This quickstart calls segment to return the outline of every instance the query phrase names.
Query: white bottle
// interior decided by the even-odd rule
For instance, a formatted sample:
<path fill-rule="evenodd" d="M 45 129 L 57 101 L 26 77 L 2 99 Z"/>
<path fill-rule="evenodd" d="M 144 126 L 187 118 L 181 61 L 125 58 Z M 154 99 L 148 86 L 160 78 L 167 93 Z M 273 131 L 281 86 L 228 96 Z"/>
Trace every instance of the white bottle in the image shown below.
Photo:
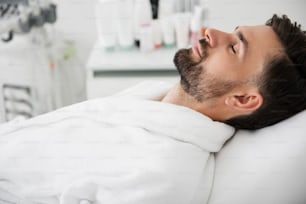
<path fill-rule="evenodd" d="M 112 51 L 115 49 L 116 45 L 116 18 L 115 14 L 116 6 L 116 0 L 99 0 L 96 7 L 96 24 L 98 32 L 98 42 L 102 49 L 106 51 Z"/>
<path fill-rule="evenodd" d="M 161 18 L 172 15 L 173 14 L 176 12 L 175 9 L 177 7 L 176 4 L 179 3 L 174 0 L 160 0 L 159 3 L 158 14 L 159 12 L 159 18 Z"/>
<path fill-rule="evenodd" d="M 161 26 L 163 39 L 163 43 L 166 48 L 171 48 L 175 46 L 175 36 L 174 19 L 174 14 L 169 16 L 161 18 Z"/>
<path fill-rule="evenodd" d="M 195 6 L 194 11 L 194 13 L 191 19 L 190 26 L 191 33 L 190 40 L 191 45 L 194 46 L 197 44 L 202 35 L 201 33 L 202 31 L 202 13 L 203 11 L 201 6 Z"/>
<path fill-rule="evenodd" d="M 152 28 L 153 36 L 153 40 L 154 48 L 157 49 L 161 48 L 162 46 L 162 37 L 161 24 L 159 19 L 154 19 L 152 22 Z"/>
<path fill-rule="evenodd" d="M 209 6 L 209 1 L 207 0 L 202 0 L 201 2 L 201 6 L 203 10 L 202 27 L 202 37 L 206 36 L 205 35 L 206 30 L 210 25 L 210 17 L 209 8 L 210 4 Z"/>
<path fill-rule="evenodd" d="M 177 13 L 175 16 L 174 22 L 176 38 L 176 42 L 177 48 L 181 49 L 182 48 L 186 48 L 189 44 L 189 37 L 190 19 L 191 13 L 186 12 L 184 13 Z"/>
<path fill-rule="evenodd" d="M 175 46 L 175 30 L 174 26 L 175 6 L 175 0 L 160 0 L 159 5 L 159 16 L 161 27 L 163 42 L 164 46 L 167 47 L 171 48 L 171 47 Z"/>
<path fill-rule="evenodd" d="M 151 7 L 150 0 L 135 0 L 134 3 L 134 38 L 137 43 L 141 43 L 140 40 L 141 28 L 142 26 L 146 26 L 151 23 L 152 17 L 152 11 Z"/>
<path fill-rule="evenodd" d="M 116 25 L 117 37 L 120 48 L 127 50 L 133 48 L 134 41 L 133 22 L 133 0 L 118 0 L 116 8 Z"/>
<path fill-rule="evenodd" d="M 153 34 L 152 25 L 150 24 L 145 24 L 147 25 L 142 25 L 140 29 L 140 51 L 146 53 L 152 51 L 154 48 Z"/>

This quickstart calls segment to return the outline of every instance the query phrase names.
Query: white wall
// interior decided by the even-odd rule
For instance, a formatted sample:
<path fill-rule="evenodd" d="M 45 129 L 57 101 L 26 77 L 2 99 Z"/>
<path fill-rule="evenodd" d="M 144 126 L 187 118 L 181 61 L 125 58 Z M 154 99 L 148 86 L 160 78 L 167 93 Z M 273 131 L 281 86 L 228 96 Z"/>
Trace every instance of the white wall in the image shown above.
<path fill-rule="evenodd" d="M 280 14 L 284 14 L 288 15 L 291 19 L 296 21 L 302 25 L 305 30 L 306 26 L 306 14 L 305 10 L 306 6 L 306 0 L 209 0 L 208 5 L 210 9 L 210 26 L 222 29 L 226 31 L 233 31 L 234 28 L 239 25 L 251 25 L 264 24 L 267 19 L 271 18 L 273 13 Z"/>
<path fill-rule="evenodd" d="M 208 0 L 208 4 L 210 12 L 209 26 L 221 29 L 230 32 L 238 25 L 247 25 L 264 24 L 267 19 L 271 17 L 273 13 L 282 14 L 286 14 L 291 18 L 297 21 L 302 25 L 305 30 L 306 26 L 306 12 L 304 11 L 306 7 L 306 0 Z M 91 48 L 96 38 L 96 34 L 94 8 L 97 0 L 57 0 L 58 8 L 58 20 L 56 26 L 68 38 L 75 40 L 79 49 L 79 53 L 83 63 L 85 64 Z"/>
<path fill-rule="evenodd" d="M 74 40 L 77 44 L 79 55 L 83 63 L 85 64 L 90 51 L 94 43 L 96 38 L 97 33 L 96 35 L 95 16 L 94 7 L 97 1 L 98 0 L 58 0 L 54 1 L 57 5 L 58 19 L 56 23 L 56 27 L 66 38 Z"/>

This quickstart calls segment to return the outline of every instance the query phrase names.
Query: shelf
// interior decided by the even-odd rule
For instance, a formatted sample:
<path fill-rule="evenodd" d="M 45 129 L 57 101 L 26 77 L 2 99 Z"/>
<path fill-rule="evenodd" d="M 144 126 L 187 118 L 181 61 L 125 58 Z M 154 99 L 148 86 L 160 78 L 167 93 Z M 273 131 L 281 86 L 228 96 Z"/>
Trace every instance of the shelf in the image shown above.
<path fill-rule="evenodd" d="M 174 82 L 179 81 L 179 76 L 173 62 L 174 56 L 178 49 L 177 48 L 169 49 L 164 48 L 147 53 L 142 53 L 140 50 L 136 49 L 129 51 L 122 51 L 106 52 L 97 46 L 92 49 L 86 68 L 87 70 L 87 99 L 107 96 L 121 91 L 129 87 L 133 86 L 142 81 L 151 80 Z"/>
<path fill-rule="evenodd" d="M 93 48 L 86 66 L 88 70 L 97 71 L 105 71 L 109 70 L 113 71 L 117 71 L 134 70 L 134 71 L 141 70 L 175 70 L 175 67 L 173 63 L 173 58 L 178 48 L 174 48 L 168 49 L 164 48 L 146 53 L 142 53 L 137 49 L 129 51 L 122 51 L 104 52 L 101 48 L 97 46 Z"/>

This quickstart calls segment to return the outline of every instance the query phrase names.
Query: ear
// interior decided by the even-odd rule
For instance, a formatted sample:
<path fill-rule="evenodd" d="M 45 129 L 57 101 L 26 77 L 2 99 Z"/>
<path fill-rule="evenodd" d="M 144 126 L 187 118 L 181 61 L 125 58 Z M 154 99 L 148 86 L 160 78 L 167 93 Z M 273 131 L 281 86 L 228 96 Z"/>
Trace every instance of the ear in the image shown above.
<path fill-rule="evenodd" d="M 256 92 L 251 92 L 253 93 L 244 94 L 240 94 L 232 95 L 228 96 L 225 100 L 225 104 L 228 106 L 241 112 L 241 111 L 245 113 L 249 113 L 253 112 L 258 109 L 262 105 L 263 101 L 263 99 L 260 93 Z"/>

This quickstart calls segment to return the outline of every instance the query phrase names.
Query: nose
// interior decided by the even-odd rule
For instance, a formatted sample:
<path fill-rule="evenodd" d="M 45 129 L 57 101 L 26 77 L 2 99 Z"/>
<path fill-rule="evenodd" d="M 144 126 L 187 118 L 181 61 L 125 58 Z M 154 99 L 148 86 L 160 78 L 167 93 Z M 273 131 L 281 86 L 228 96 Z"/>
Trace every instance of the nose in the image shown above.
<path fill-rule="evenodd" d="M 231 40 L 232 36 L 232 34 L 228 33 L 215 29 L 208 28 L 205 33 L 205 38 L 208 42 L 209 46 L 213 48 L 216 47 L 217 47 L 225 43 L 226 43 Z"/>

